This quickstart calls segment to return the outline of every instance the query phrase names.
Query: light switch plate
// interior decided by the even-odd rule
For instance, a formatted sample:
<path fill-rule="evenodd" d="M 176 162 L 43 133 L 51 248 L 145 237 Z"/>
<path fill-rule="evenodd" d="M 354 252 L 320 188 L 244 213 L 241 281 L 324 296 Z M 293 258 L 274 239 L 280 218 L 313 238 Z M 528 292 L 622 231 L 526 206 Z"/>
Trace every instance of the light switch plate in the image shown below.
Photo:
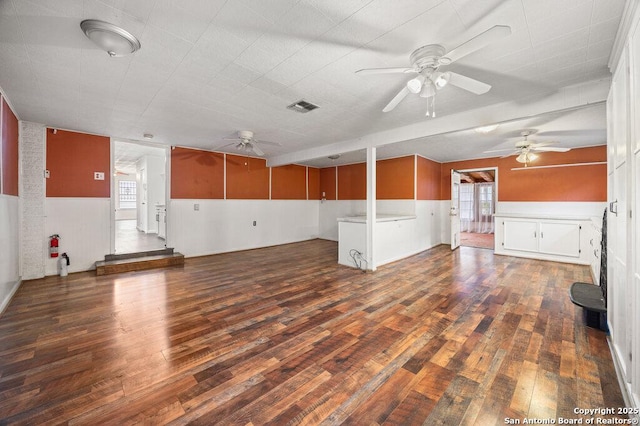
<path fill-rule="evenodd" d="M 105 180 L 105 176 L 104 172 L 94 172 L 94 180 Z"/>

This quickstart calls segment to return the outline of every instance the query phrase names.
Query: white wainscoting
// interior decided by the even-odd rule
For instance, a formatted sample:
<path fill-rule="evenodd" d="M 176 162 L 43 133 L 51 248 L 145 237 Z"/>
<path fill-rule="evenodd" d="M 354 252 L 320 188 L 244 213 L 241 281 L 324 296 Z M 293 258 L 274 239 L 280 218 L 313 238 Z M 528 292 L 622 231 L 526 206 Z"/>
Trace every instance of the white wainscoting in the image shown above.
<path fill-rule="evenodd" d="M 319 210 L 319 234 L 320 238 L 334 241 L 338 241 L 338 223 L 337 219 L 341 217 L 361 215 L 366 214 L 366 200 L 328 200 L 321 202 Z"/>
<path fill-rule="evenodd" d="M 521 214 L 546 215 L 553 216 L 575 216 L 598 217 L 602 219 L 604 211 L 607 205 L 606 202 L 497 202 L 496 209 L 496 213 Z"/>
<path fill-rule="evenodd" d="M 95 261 L 104 260 L 104 255 L 110 253 L 110 235 L 111 231 L 110 218 L 110 198 L 80 198 L 48 197 L 45 201 L 45 240 L 52 234 L 57 234 L 61 236 L 59 251 L 61 253 L 66 252 L 70 258 L 69 272 L 75 272 L 95 269 Z M 45 275 L 58 275 L 58 259 L 50 258 L 47 252 L 48 246 L 47 242 L 45 252 Z"/>
<path fill-rule="evenodd" d="M 434 247 L 442 243 L 441 226 L 441 204 L 444 202 L 437 200 L 419 200 L 415 202 L 416 228 L 416 247 L 421 251 Z"/>
<path fill-rule="evenodd" d="M 168 244 L 186 256 L 197 256 L 249 249 L 314 239 L 319 237 L 319 201 L 315 200 L 194 200 L 172 199 L 170 203 L 170 213 L 167 218 L 169 225 Z M 194 205 L 198 205 L 198 210 L 194 210 Z"/>
<path fill-rule="evenodd" d="M 19 255 L 20 251 L 19 232 L 19 198 L 14 196 L 0 195 L 0 247 L 5 248 L 3 255 L 0 258 L 0 313 L 4 310 L 9 303 L 13 295 L 18 288 L 20 281 L 20 260 Z"/>

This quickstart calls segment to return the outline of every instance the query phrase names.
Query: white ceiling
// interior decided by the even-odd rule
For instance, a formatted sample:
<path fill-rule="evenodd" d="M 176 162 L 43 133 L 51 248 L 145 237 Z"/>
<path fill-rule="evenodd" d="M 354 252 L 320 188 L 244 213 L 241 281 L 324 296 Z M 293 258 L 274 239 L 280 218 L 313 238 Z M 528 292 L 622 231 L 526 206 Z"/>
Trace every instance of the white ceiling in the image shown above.
<path fill-rule="evenodd" d="M 277 142 L 282 146 L 262 146 L 269 159 L 279 160 L 295 152 L 298 163 L 322 165 L 333 164 L 313 150 L 327 145 L 326 153 L 353 151 L 359 138 L 417 124 L 425 127 L 466 111 L 479 111 L 494 105 L 523 105 L 533 99 L 537 102 L 561 93 L 564 87 L 610 78 L 607 65 L 625 3 L 621 0 L 200 0 L 178 2 L 170 0 L 59 0 L 0 0 L 0 86 L 21 119 L 51 126 L 141 141 L 144 133 L 152 133 L 155 143 L 213 149 L 225 144 L 224 138 L 233 137 L 238 130 L 253 130 L 259 139 Z M 416 152 L 439 161 L 484 157 L 483 151 L 515 143 L 521 128 L 532 128 L 566 146 L 584 146 L 606 143 L 603 105 L 580 111 L 530 118 L 522 123 L 494 112 L 487 120 L 493 122 L 510 121 L 489 137 L 468 132 L 470 121 L 461 121 L 441 135 L 411 135 L 412 142 L 388 146 L 380 139 L 378 154 L 382 157 Z M 426 119 L 424 99 L 411 95 L 390 113 L 380 111 L 409 78 L 401 74 L 356 76 L 356 69 L 409 65 L 409 54 L 421 45 L 439 43 L 449 50 L 495 25 L 510 25 L 512 35 L 469 55 L 447 68 L 491 84 L 493 89 L 480 97 L 450 86 L 436 95 L 437 119 Z M 121 26 L 141 39 L 142 49 L 129 57 L 111 58 L 86 39 L 79 27 L 81 19 L 101 19 Z M 304 115 L 284 108 L 301 99 L 320 105 L 319 109 Z"/>
<path fill-rule="evenodd" d="M 115 141 L 114 148 L 114 156 L 113 160 L 116 172 L 133 175 L 137 172 L 137 164 L 140 159 L 145 156 L 165 157 L 166 150 L 160 147 L 144 144 L 119 141 Z"/>

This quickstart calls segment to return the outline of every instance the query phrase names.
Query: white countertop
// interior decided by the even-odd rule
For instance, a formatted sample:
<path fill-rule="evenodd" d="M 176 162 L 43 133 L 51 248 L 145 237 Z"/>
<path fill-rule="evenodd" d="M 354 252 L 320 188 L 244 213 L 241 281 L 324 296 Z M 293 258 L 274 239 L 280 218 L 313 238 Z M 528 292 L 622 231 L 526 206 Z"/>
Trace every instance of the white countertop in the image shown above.
<path fill-rule="evenodd" d="M 399 215 L 381 214 L 376 215 L 376 222 L 385 222 L 392 221 L 407 220 L 416 219 L 416 215 Z M 366 223 L 366 215 L 357 215 L 353 216 L 349 216 L 343 217 L 337 219 L 338 223 L 339 222 Z"/>
<path fill-rule="evenodd" d="M 588 221 L 593 220 L 591 216 L 560 215 L 528 213 L 495 213 L 494 217 L 524 218 L 533 219 L 542 219 L 565 220 L 573 220 Z"/>

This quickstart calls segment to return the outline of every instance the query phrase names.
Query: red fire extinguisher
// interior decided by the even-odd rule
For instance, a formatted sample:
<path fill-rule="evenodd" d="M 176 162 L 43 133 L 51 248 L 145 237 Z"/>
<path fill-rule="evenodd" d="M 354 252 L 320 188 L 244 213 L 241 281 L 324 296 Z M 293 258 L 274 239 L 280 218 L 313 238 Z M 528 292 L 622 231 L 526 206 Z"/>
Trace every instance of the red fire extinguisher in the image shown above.
<path fill-rule="evenodd" d="M 59 253 L 59 242 L 60 236 L 57 234 L 53 234 L 55 235 L 50 236 L 50 244 L 49 249 L 51 258 L 55 258 L 58 257 Z"/>

